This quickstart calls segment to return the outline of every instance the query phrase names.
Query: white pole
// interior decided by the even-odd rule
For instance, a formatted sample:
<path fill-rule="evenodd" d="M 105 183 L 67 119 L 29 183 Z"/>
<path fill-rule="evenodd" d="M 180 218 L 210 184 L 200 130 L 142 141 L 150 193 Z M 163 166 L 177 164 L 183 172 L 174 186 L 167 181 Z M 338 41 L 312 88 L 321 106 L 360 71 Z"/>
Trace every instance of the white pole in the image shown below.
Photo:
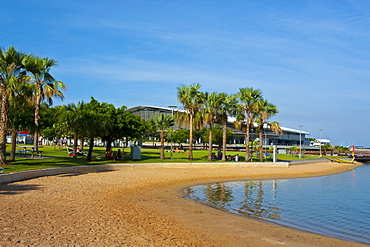
<path fill-rule="evenodd" d="M 319 156 L 321 159 L 322 155 L 321 147 L 322 143 L 322 130 L 324 129 L 319 129 L 320 133 L 320 144 L 319 142 L 320 146 L 320 156 Z"/>
<path fill-rule="evenodd" d="M 302 150 L 301 137 L 302 129 L 303 125 L 299 125 L 300 129 L 300 139 L 299 143 L 300 145 L 300 149 L 299 158 L 302 158 Z"/>
<path fill-rule="evenodd" d="M 172 138 L 173 134 L 173 133 L 172 131 L 171 138 L 171 143 L 170 158 L 172 159 L 173 142 L 173 136 Z M 171 109 L 171 115 L 173 119 L 174 116 L 174 108 L 178 107 L 176 106 L 169 106 Z M 173 130 L 173 127 L 170 128 Z"/>

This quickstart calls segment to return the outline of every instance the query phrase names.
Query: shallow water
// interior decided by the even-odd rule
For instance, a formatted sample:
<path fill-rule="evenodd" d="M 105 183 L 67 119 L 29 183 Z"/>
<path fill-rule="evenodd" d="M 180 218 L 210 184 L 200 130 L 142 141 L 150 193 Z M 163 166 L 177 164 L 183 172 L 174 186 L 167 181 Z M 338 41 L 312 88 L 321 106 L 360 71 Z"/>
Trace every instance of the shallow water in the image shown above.
<path fill-rule="evenodd" d="M 352 171 L 335 175 L 312 178 L 248 181 L 228 182 L 200 185 L 187 188 L 185 192 L 190 198 L 225 211 L 270 222 L 276 224 L 291 227 L 324 235 L 348 240 L 356 242 L 370 244 L 370 189 L 370 165 L 365 165 Z"/>

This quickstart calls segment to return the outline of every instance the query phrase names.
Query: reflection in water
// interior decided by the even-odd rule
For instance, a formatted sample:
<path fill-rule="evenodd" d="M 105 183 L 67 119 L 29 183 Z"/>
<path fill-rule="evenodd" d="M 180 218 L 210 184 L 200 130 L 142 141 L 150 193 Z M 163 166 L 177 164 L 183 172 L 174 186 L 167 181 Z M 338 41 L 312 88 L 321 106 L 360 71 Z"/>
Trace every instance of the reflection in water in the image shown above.
<path fill-rule="evenodd" d="M 218 183 L 195 186 L 186 189 L 185 193 L 191 198 L 211 206 L 236 214 L 259 219 L 317 233 L 363 243 L 370 243 L 370 204 L 370 197 L 366 196 L 370 189 L 370 166 L 363 166 L 355 170 L 360 172 L 352 171 L 345 173 L 329 176 L 313 178 L 280 180 L 247 181 Z"/>
<path fill-rule="evenodd" d="M 268 203 L 264 201 L 265 197 L 264 196 L 264 190 L 262 181 L 244 181 L 244 200 L 240 203 L 236 204 L 240 207 L 232 209 L 232 211 L 236 211 L 237 213 L 245 216 L 261 218 L 271 220 L 276 220 L 280 218 L 280 214 L 279 209 L 276 202 L 276 193 L 273 193 L 272 201 Z M 276 185 L 274 182 L 274 187 L 270 192 L 277 192 L 274 188 Z"/>
<path fill-rule="evenodd" d="M 233 200 L 234 198 L 232 195 L 232 189 L 225 185 L 225 183 L 217 183 L 215 184 L 209 184 L 204 188 L 204 192 L 206 199 L 210 205 L 218 208 L 223 209 L 227 206 L 230 206 L 229 202 Z"/>
<path fill-rule="evenodd" d="M 197 186 L 188 188 L 184 191 L 189 196 L 213 207 L 251 217 L 262 218 L 268 220 L 278 220 L 280 217 L 279 203 L 277 201 L 277 182 L 273 180 L 271 184 L 266 184 L 266 181 L 244 181 L 243 184 L 244 194 L 241 198 L 238 194 L 239 189 L 237 183 L 224 183 L 222 182 L 213 184 L 209 184 L 199 187 Z M 240 201 L 237 199 L 243 199 Z M 233 202 L 231 206 L 230 202 Z M 202 199 L 200 196 L 202 194 Z"/>

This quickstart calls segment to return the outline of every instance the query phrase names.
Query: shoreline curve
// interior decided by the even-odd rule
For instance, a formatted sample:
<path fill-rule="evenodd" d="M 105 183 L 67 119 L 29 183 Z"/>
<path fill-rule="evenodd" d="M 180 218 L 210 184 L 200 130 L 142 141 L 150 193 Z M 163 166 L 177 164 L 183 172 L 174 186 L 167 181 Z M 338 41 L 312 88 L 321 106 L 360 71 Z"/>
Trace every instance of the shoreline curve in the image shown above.
<path fill-rule="evenodd" d="M 270 179 L 308 177 L 329 175 L 349 171 L 361 165 L 357 164 L 341 164 L 329 162 L 295 165 L 287 167 L 220 167 L 176 168 L 156 169 L 145 167 L 134 169 L 106 169 L 101 171 L 86 173 L 70 173 L 41 177 L 17 182 L 0 184 L 0 195 L 2 206 L 0 213 L 0 235 L 4 236 L 0 241 L 0 246 L 23 246 L 27 245 L 40 246 L 50 245 L 57 246 L 75 245 L 102 246 L 271 246 L 367 246 L 364 245 L 283 227 L 235 215 L 205 206 L 191 200 L 184 199 L 183 189 L 193 185 L 212 182 L 257 179 Z"/>

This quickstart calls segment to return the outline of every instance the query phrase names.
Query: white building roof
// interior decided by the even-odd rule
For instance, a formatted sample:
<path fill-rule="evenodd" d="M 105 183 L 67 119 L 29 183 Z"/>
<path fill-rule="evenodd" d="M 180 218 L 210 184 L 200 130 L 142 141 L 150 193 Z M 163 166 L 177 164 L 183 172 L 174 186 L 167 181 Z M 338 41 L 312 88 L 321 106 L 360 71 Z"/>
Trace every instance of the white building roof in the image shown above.
<path fill-rule="evenodd" d="M 138 106 L 130 108 L 129 110 L 132 111 L 147 108 L 151 108 L 161 110 L 172 111 L 173 109 L 176 111 L 186 112 L 184 110 L 180 109 L 182 106 L 178 106 L 178 108 L 160 107 L 156 106 L 142 105 L 143 106 Z M 286 132 L 295 133 L 300 133 L 306 135 L 310 135 L 309 132 L 299 130 L 291 128 L 281 126 L 282 131 Z M 228 118 L 228 122 L 231 123 L 235 122 L 237 118 L 229 116 Z"/>
<path fill-rule="evenodd" d="M 310 135 L 309 132 L 303 131 L 291 128 L 281 126 L 280 129 L 281 127 L 282 131 L 287 132 L 296 133 L 300 134 L 299 133 L 306 135 Z M 234 117 L 230 117 L 229 115 L 228 120 L 229 121 L 227 122 L 232 123 L 236 121 L 236 118 Z M 255 126 L 256 128 L 256 123 Z"/>

